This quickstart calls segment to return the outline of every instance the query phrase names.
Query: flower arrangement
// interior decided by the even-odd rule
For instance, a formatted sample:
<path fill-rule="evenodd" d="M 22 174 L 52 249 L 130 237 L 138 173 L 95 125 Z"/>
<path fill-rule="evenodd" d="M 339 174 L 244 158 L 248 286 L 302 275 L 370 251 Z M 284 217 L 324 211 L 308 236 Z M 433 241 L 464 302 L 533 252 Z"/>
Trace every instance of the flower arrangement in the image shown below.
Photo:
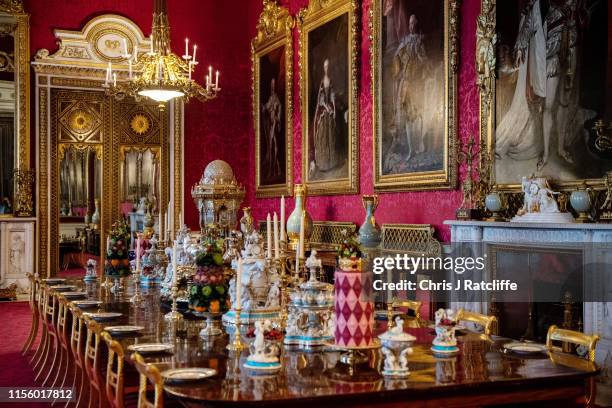
<path fill-rule="evenodd" d="M 339 265 L 342 270 L 353 270 L 357 271 L 361 270 L 361 262 L 362 250 L 356 234 L 349 235 L 347 230 L 343 230 L 342 233 L 345 238 L 342 243 L 338 248 L 337 252 L 339 260 Z"/>
<path fill-rule="evenodd" d="M 220 313 L 229 310 L 230 306 L 230 299 L 228 293 L 228 283 L 224 273 L 223 249 L 222 244 L 216 241 L 211 241 L 203 244 L 203 248 L 196 254 L 196 265 L 197 267 L 190 290 L 189 307 L 197 313 L 207 312 L 214 313 Z"/>
<path fill-rule="evenodd" d="M 113 224 L 108 236 L 107 241 L 105 268 L 105 274 L 110 277 L 122 277 L 129 276 L 131 273 L 129 258 L 130 236 L 130 229 L 125 219 L 120 219 Z"/>

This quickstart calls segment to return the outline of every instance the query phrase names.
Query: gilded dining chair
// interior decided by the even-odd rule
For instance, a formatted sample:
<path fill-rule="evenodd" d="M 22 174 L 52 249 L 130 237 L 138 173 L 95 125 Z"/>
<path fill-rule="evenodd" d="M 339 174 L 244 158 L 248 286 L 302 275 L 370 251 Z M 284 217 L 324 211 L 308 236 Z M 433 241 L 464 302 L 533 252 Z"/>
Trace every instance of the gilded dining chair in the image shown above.
<path fill-rule="evenodd" d="M 424 323 L 421 319 L 420 313 L 420 309 L 422 305 L 422 301 L 410 300 L 405 300 L 395 299 L 387 305 L 388 314 L 388 318 L 392 316 L 394 310 L 402 309 L 406 309 L 413 312 L 415 316 L 411 316 L 403 312 L 401 316 L 405 317 L 405 327 L 418 328 L 423 327 Z"/>
<path fill-rule="evenodd" d="M 38 303 L 39 291 L 40 285 L 40 281 L 35 275 L 31 273 L 26 273 L 30 284 L 29 303 L 32 314 L 32 321 L 31 325 L 30 332 L 27 339 L 22 348 L 22 355 L 26 355 L 30 350 L 36 338 L 38 333 L 38 329 L 40 321 L 40 317 Z"/>
<path fill-rule="evenodd" d="M 127 387 L 125 384 L 124 350 L 120 343 L 113 339 L 108 332 L 103 331 L 101 335 L 107 346 L 108 350 L 108 358 L 106 376 L 106 394 L 110 408 L 122 408 L 126 406 L 136 406 L 138 394 L 138 386 L 134 387 Z"/>
<path fill-rule="evenodd" d="M 154 364 L 147 364 L 139 353 L 133 353 L 130 358 L 134 363 L 140 375 L 140 382 L 138 394 L 138 408 L 164 408 L 164 398 L 163 381 L 159 370 Z M 153 387 L 153 400 L 152 402 L 147 399 L 147 385 L 149 381 Z"/>
<path fill-rule="evenodd" d="M 41 320 L 41 337 L 36 351 L 29 362 L 33 366 L 33 370 L 36 371 L 43 360 L 44 353 L 48 340 L 49 335 L 48 332 L 48 327 L 46 323 L 46 312 L 48 301 L 49 286 L 41 284 L 37 299 L 38 314 Z"/>
<path fill-rule="evenodd" d="M 456 322 L 465 321 L 470 322 L 475 324 L 481 326 L 485 335 L 489 336 L 493 334 L 497 334 L 497 318 L 494 316 L 489 316 L 474 312 L 464 310 L 463 307 L 457 311 L 456 317 Z"/>
<path fill-rule="evenodd" d="M 34 381 L 38 381 L 45 372 L 47 374 L 42 381 L 42 385 L 47 385 L 56 366 L 59 351 L 59 347 L 57 333 L 57 320 L 58 298 L 52 290 L 48 286 L 46 289 L 45 303 L 46 307 L 44 318 L 44 323 L 47 327 L 47 331 L 48 335 L 45 343 L 44 358 L 38 369 L 38 372 Z"/>
<path fill-rule="evenodd" d="M 571 351 L 570 345 L 574 345 L 583 348 L 585 352 L 586 360 L 594 365 L 596 349 L 597 344 L 600 339 L 599 335 L 595 334 L 589 335 L 581 332 L 560 328 L 555 325 L 551 325 L 547 333 L 546 346 L 549 353 L 554 353 Z M 587 407 L 593 406 L 596 394 L 596 378 L 592 375 L 589 379 L 587 393 L 584 398 L 584 401 L 576 401 L 578 405 L 583 405 Z M 561 347 L 555 346 L 552 342 L 561 342 Z"/>
<path fill-rule="evenodd" d="M 59 295 L 58 298 L 59 302 L 58 306 L 57 325 L 56 329 L 59 347 L 60 357 L 59 365 L 56 370 L 56 374 L 52 384 L 53 387 L 64 387 L 71 362 L 69 352 L 69 333 L 70 327 L 68 323 L 68 320 L 70 316 L 69 311 L 69 306 L 70 302 L 63 296 Z"/>
<path fill-rule="evenodd" d="M 87 378 L 84 365 L 85 353 L 84 349 L 85 345 L 86 328 L 83 315 L 79 307 L 71 304 L 70 309 L 72 313 L 72 325 L 70 342 L 70 346 L 74 363 L 73 366 L 73 376 L 72 388 L 75 392 L 77 396 L 76 408 L 80 408 L 85 406 L 88 400 L 89 388 L 86 384 Z M 70 404 L 67 402 L 66 407 Z"/>
<path fill-rule="evenodd" d="M 102 366 L 101 362 L 102 356 L 101 347 L 102 343 L 101 334 L 101 328 L 99 324 L 93 320 L 86 317 L 85 322 L 87 330 L 87 334 L 85 344 L 85 352 L 84 365 L 89 383 L 89 408 L 105 408 L 108 406 L 105 392 L 105 377 L 102 371 Z"/>

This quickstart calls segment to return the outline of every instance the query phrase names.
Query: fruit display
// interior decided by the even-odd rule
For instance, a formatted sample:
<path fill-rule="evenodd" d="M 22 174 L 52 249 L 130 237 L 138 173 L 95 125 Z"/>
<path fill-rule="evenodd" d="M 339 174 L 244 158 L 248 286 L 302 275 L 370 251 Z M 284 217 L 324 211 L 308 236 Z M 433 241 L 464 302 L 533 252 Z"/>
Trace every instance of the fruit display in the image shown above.
<path fill-rule="evenodd" d="M 113 224 L 107 239 L 105 270 L 105 274 L 110 277 L 122 277 L 129 276 L 131 273 L 129 258 L 130 238 L 130 230 L 129 226 L 125 220 L 121 219 Z"/>
<path fill-rule="evenodd" d="M 195 313 L 223 313 L 230 309 L 230 299 L 228 293 L 228 283 L 224 273 L 223 249 L 220 243 L 214 241 L 209 243 L 204 244 L 202 250 L 197 253 L 196 258 L 196 272 L 193 277 L 191 286 L 189 290 L 189 306 Z"/>

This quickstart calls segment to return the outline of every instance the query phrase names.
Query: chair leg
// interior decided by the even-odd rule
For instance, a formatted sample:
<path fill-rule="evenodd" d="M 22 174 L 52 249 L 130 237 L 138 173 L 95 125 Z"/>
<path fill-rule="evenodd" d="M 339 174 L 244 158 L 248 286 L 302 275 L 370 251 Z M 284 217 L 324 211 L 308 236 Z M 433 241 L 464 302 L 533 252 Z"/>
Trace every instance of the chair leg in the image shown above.
<path fill-rule="evenodd" d="M 47 385 L 49 380 L 50 380 L 52 373 L 55 371 L 57 359 L 59 353 L 57 341 L 57 337 L 53 335 L 51 341 L 52 339 L 53 346 L 51 350 L 53 351 L 53 357 L 49 366 L 47 374 L 45 378 L 42 383 L 43 385 Z"/>
<path fill-rule="evenodd" d="M 43 322 L 41 339 L 40 341 L 37 349 L 35 353 L 30 362 L 30 363 L 33 367 L 34 370 L 36 370 L 41 359 L 43 354 L 44 348 L 47 342 L 48 338 L 48 329 L 44 323 Z"/>
<path fill-rule="evenodd" d="M 32 317 L 32 321 L 31 328 L 29 336 L 27 340 L 22 348 L 22 355 L 26 355 L 32 346 L 33 343 L 38 333 L 38 316 L 37 312 L 34 312 Z"/>
<path fill-rule="evenodd" d="M 60 357 L 59 364 L 57 369 L 54 369 L 55 373 L 55 376 L 51 385 L 51 387 L 55 387 L 59 385 L 58 382 L 62 371 L 66 371 L 64 366 L 67 362 L 65 358 L 65 350 L 61 344 L 58 346 Z"/>
<path fill-rule="evenodd" d="M 47 362 L 49 354 L 49 350 L 51 341 L 51 335 L 47 329 L 47 334 L 45 337 L 45 341 L 41 351 L 41 354 L 35 366 L 35 370 L 37 371 L 37 375 L 34 380 L 37 380 Z"/>
<path fill-rule="evenodd" d="M 77 368 L 77 373 L 76 374 L 80 380 L 79 381 L 79 388 L 78 399 L 76 405 L 77 408 L 83 406 L 85 403 L 85 398 L 84 396 L 86 392 L 86 388 L 85 385 L 86 381 L 86 377 L 84 369 L 81 367 L 82 368 Z"/>

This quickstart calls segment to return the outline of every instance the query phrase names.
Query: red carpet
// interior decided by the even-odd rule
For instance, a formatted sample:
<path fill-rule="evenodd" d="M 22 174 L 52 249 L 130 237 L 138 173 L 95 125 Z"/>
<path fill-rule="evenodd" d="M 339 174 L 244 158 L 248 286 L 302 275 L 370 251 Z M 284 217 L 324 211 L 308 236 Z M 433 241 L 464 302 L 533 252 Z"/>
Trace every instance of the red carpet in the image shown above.
<path fill-rule="evenodd" d="M 0 316 L 2 316 L 0 326 L 0 387 L 35 387 L 40 386 L 34 383 L 34 374 L 30 365 L 29 361 L 31 354 L 25 357 L 21 355 L 21 349 L 29 333 L 31 322 L 31 314 L 28 302 L 0 302 Z M 17 408 L 32 407 L 30 408 L 46 407 L 50 406 L 50 403 L 18 403 L 4 404 L 0 403 L 0 406 L 13 406 Z"/>

